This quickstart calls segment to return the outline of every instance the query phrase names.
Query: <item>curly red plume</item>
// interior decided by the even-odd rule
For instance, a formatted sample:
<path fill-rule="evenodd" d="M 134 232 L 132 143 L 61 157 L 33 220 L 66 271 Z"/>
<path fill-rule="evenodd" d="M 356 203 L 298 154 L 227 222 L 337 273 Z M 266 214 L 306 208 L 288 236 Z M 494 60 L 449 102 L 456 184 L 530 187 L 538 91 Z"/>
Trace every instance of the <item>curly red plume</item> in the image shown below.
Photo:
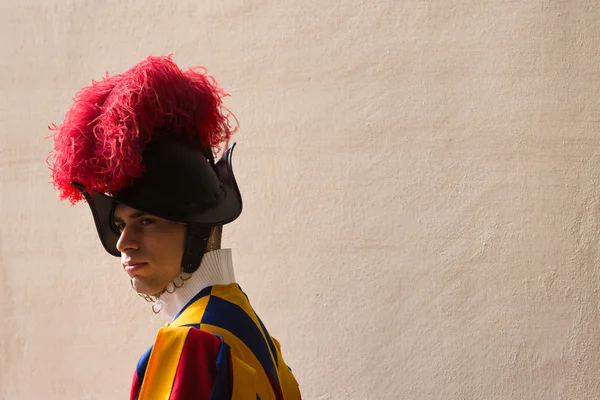
<path fill-rule="evenodd" d="M 116 192 L 129 185 L 143 173 L 142 155 L 145 148 L 156 137 L 167 135 L 187 136 L 188 142 L 202 150 L 216 150 L 221 143 L 227 141 L 237 128 L 229 124 L 229 111 L 222 106 L 222 98 L 228 96 L 204 70 L 192 69 L 182 71 L 172 60 L 172 56 L 162 57 L 151 56 L 121 75 L 109 76 L 82 89 L 75 95 L 74 102 L 60 126 L 53 125 L 49 128 L 54 130 L 54 147 L 48 158 L 54 184 L 60 192 L 60 199 L 69 199 L 73 204 L 83 199 L 82 193 L 70 184 L 74 181 L 85 186 L 88 191 L 107 192 Z"/>

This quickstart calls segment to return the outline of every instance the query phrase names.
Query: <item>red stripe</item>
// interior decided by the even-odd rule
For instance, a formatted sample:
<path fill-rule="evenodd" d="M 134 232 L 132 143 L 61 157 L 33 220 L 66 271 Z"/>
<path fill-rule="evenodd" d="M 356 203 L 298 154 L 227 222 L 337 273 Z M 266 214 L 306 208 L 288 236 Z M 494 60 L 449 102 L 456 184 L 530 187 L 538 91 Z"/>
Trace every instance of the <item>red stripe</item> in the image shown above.
<path fill-rule="evenodd" d="M 137 372 L 134 372 L 133 380 L 130 393 L 130 400 L 136 400 L 138 396 L 140 389 L 140 384 L 138 379 Z"/>
<path fill-rule="evenodd" d="M 210 400 L 217 373 L 216 366 L 216 362 L 221 344 L 221 340 L 212 334 L 195 329 L 190 329 L 180 359 L 177 369 L 173 386 L 169 400 Z"/>

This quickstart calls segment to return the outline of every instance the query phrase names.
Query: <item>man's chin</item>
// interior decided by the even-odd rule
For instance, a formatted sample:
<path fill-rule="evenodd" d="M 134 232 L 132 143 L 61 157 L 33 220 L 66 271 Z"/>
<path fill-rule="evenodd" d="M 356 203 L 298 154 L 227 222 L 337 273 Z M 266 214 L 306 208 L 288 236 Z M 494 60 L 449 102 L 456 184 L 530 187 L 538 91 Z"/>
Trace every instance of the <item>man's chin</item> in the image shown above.
<path fill-rule="evenodd" d="M 155 296 L 159 293 L 162 292 L 163 288 L 158 286 L 154 284 L 151 284 L 141 277 L 132 277 L 132 284 L 134 289 L 138 294 L 150 296 Z"/>

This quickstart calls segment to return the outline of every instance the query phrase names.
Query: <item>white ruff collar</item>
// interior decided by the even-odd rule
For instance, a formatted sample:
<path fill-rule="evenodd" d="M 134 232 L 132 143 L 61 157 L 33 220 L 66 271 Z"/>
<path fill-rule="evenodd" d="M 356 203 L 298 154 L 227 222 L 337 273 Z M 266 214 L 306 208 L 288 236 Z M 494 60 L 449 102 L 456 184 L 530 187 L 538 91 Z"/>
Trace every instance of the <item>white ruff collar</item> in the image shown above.
<path fill-rule="evenodd" d="M 189 301 L 204 288 L 215 285 L 227 285 L 235 282 L 235 279 L 232 262 L 231 249 L 217 249 L 204 254 L 200 267 L 184 282 L 182 286 L 174 290 L 172 293 L 164 292 L 157 301 L 153 303 L 153 308 L 160 311 L 171 321 Z"/>

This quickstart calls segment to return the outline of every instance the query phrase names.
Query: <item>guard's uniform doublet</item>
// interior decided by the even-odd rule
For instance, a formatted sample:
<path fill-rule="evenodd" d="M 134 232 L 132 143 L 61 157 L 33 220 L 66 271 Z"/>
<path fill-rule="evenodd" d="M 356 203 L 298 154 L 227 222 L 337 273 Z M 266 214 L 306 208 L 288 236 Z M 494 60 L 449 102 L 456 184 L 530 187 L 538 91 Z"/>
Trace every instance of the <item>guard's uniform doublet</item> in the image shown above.
<path fill-rule="evenodd" d="M 237 283 L 226 285 L 218 285 L 205 288 L 188 303 L 170 325 L 159 331 L 154 346 L 143 355 L 138 364 L 132 385 L 131 400 L 167 399 L 171 400 L 204 399 L 217 400 L 226 399 L 297 400 L 301 398 L 297 383 L 292 373 L 283 360 L 278 342 L 272 338 Z"/>

